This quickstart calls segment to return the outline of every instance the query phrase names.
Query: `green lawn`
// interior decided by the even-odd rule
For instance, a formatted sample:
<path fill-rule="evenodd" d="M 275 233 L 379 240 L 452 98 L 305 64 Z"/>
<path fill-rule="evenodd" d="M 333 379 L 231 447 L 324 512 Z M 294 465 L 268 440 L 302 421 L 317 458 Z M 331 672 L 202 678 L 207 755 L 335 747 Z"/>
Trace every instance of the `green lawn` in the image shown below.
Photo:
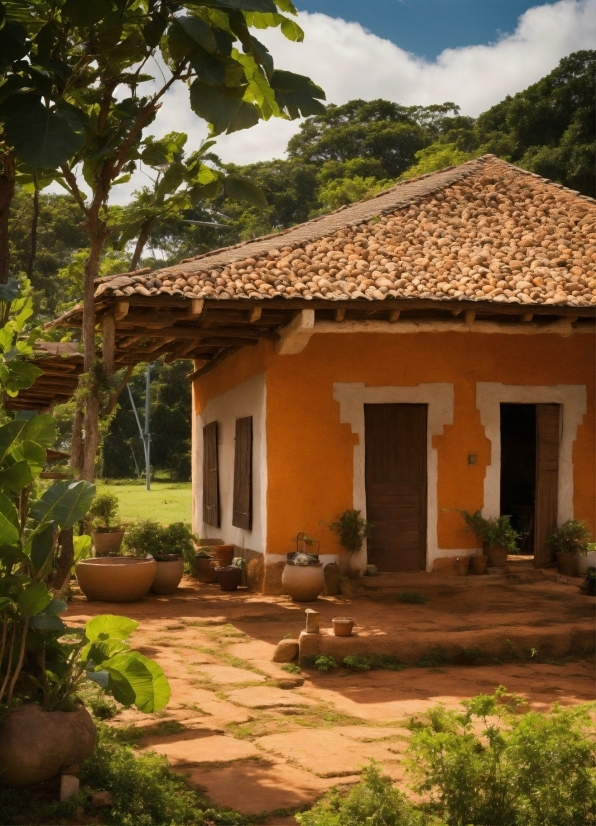
<path fill-rule="evenodd" d="M 179 521 L 191 523 L 191 482 L 183 483 L 160 480 L 152 481 L 150 491 L 146 491 L 144 481 L 120 480 L 106 484 L 98 479 L 96 483 L 98 492 L 111 491 L 119 497 L 121 520 L 125 522 L 143 519 L 151 519 L 167 524 Z"/>

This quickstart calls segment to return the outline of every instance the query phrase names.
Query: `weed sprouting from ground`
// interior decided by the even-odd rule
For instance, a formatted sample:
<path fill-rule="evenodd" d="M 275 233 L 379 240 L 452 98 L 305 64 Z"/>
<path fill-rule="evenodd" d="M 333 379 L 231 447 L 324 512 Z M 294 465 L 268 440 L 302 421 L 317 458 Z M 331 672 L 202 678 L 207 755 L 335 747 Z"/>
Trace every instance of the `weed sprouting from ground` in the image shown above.
<path fill-rule="evenodd" d="M 415 592 L 409 592 L 405 591 L 399 593 L 397 597 L 397 601 L 401 603 L 410 604 L 423 604 L 428 601 L 428 597 L 423 594 Z"/>
<path fill-rule="evenodd" d="M 353 670 L 360 671 L 367 671 L 371 669 L 370 658 L 359 656 L 353 655 L 349 655 L 344 658 L 343 663 L 345 666 Z"/>
<path fill-rule="evenodd" d="M 281 670 L 289 673 L 296 674 L 301 674 L 301 668 L 295 663 L 292 662 L 281 665 Z"/>

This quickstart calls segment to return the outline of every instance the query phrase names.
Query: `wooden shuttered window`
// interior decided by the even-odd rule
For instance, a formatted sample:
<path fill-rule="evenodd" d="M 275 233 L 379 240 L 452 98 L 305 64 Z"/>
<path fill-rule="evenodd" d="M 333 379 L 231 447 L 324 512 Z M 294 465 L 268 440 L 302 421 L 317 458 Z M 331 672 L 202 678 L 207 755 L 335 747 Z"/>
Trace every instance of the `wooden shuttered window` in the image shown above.
<path fill-rule="evenodd" d="M 220 527 L 219 479 L 218 456 L 218 425 L 215 420 L 203 428 L 203 521 L 211 526 Z"/>
<path fill-rule="evenodd" d="M 234 471 L 233 508 L 232 525 L 250 531 L 252 527 L 252 443 L 253 439 L 252 416 L 236 420 Z"/>
<path fill-rule="evenodd" d="M 552 561 L 552 555 L 545 543 L 548 538 L 557 528 L 558 508 L 559 447 L 560 443 L 561 409 L 559 404 L 536 404 L 536 482 L 534 566 L 539 567 L 545 565 Z"/>

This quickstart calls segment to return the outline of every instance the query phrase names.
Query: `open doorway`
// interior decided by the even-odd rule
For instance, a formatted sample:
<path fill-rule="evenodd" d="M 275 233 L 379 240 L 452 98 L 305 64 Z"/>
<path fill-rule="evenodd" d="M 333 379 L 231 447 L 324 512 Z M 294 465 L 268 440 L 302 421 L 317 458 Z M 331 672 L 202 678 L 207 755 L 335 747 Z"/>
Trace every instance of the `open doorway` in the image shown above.
<path fill-rule="evenodd" d="M 535 404 L 521 404 L 505 403 L 500 405 L 501 433 L 501 467 L 500 514 L 511 516 L 511 524 L 523 537 L 520 543 L 520 552 L 525 555 L 534 555 L 537 451 L 537 413 Z"/>

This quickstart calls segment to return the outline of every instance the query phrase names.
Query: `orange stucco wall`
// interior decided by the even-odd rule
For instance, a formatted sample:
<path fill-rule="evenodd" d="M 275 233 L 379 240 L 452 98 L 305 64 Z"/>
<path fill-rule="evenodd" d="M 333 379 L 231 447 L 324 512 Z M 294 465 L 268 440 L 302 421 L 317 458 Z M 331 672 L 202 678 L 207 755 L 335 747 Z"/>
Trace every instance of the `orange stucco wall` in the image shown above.
<path fill-rule="evenodd" d="M 433 382 L 454 384 L 454 419 L 433 442 L 438 452 L 438 546 L 443 549 L 474 547 L 474 537 L 463 530 L 461 518 L 452 509 L 474 510 L 483 506 L 485 471 L 491 460 L 490 449 L 476 406 L 476 382 L 498 382 L 509 385 L 587 385 L 587 413 L 578 429 L 573 451 L 575 518 L 586 519 L 595 530 L 595 360 L 594 335 L 515 335 L 433 332 L 410 334 L 314 334 L 306 348 L 297 355 L 277 356 L 268 341 L 240 352 L 194 384 L 197 413 L 207 401 L 255 374 L 266 372 L 267 390 L 268 515 L 267 552 L 277 554 L 291 550 L 290 538 L 301 529 L 321 540 L 321 553 L 337 553 L 341 549 L 320 520 L 330 521 L 352 504 L 354 435 L 349 425 L 340 423 L 339 405 L 333 398 L 333 382 L 361 382 L 369 386 L 412 386 Z M 467 457 L 472 453 L 478 454 L 477 465 L 468 465 Z"/>

